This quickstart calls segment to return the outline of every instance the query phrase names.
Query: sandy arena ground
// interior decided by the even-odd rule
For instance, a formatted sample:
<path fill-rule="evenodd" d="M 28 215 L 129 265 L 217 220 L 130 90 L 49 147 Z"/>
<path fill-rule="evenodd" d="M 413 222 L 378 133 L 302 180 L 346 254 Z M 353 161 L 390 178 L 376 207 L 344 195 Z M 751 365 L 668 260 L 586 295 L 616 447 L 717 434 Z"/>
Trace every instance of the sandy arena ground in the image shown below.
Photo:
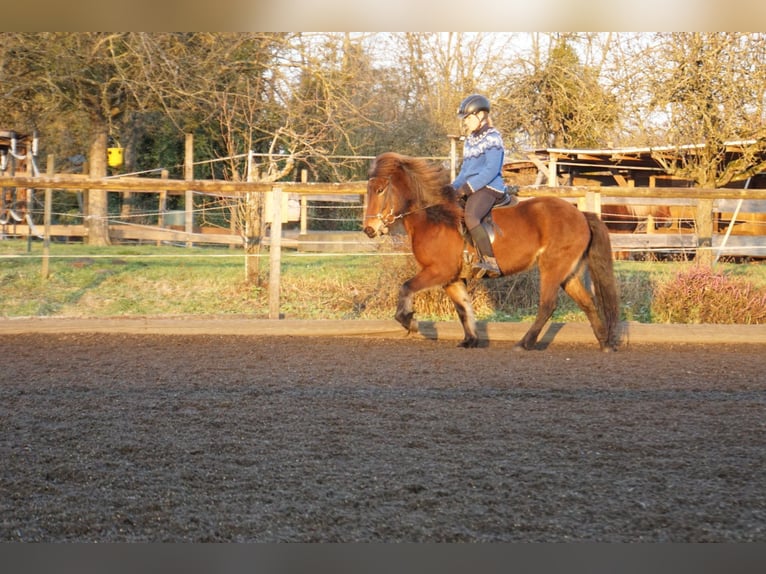
<path fill-rule="evenodd" d="M 512 352 L 520 328 L 486 326 L 489 342 L 479 349 L 456 349 L 453 327 L 423 324 L 426 337 L 406 337 L 390 323 L 343 332 L 337 324 L 293 324 L 295 335 L 268 323 L 260 330 L 226 329 L 214 321 L 161 322 L 0 320 L 0 461 L 0 541 L 259 541 L 689 541 L 766 542 L 766 356 L 762 329 L 738 330 L 739 335 L 725 335 L 725 329 L 665 330 L 671 341 L 635 326 L 631 342 L 615 354 L 601 354 L 592 338 L 575 336 L 576 327 L 551 328 L 541 351 Z"/>

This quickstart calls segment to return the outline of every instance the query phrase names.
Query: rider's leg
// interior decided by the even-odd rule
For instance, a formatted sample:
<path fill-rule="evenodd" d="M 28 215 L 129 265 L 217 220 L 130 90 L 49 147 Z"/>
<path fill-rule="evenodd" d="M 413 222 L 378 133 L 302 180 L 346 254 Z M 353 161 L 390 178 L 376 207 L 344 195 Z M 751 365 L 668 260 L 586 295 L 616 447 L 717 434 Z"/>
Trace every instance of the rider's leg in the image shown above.
<path fill-rule="evenodd" d="M 478 268 L 477 276 L 480 277 L 489 272 L 492 276 L 497 276 L 501 273 L 495 259 L 490 239 L 485 229 L 481 224 L 481 220 L 489 211 L 497 198 L 497 194 L 488 188 L 482 188 L 471 195 L 466 202 L 464 220 L 480 257 L 480 261 L 474 266 Z"/>
<path fill-rule="evenodd" d="M 480 257 L 480 261 L 473 266 L 480 271 L 476 275 L 480 277 L 487 273 L 493 276 L 497 276 L 501 274 L 500 270 L 496 261 L 488 234 L 484 226 L 480 224 L 469 230 L 475 246 Z"/>

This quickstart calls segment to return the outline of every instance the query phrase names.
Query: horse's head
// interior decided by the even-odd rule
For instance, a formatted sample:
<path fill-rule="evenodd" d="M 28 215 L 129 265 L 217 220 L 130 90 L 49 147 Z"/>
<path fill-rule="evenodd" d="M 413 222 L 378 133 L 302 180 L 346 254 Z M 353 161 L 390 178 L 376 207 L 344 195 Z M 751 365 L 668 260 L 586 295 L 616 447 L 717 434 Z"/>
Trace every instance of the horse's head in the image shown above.
<path fill-rule="evenodd" d="M 430 164 L 424 160 L 390 152 L 386 152 L 376 157 L 372 164 L 368 175 L 367 200 L 367 207 L 364 219 L 364 231 L 370 238 L 387 233 L 390 227 L 399 219 L 413 213 L 431 213 L 447 200 L 454 200 L 454 197 L 445 198 L 442 193 L 443 186 L 448 181 L 446 171 L 439 166 Z"/>
<path fill-rule="evenodd" d="M 390 225 L 395 221 L 396 214 L 394 212 L 390 190 L 391 185 L 390 178 L 372 177 L 368 179 L 367 190 L 367 207 L 364 219 L 364 231 L 371 239 L 377 235 L 383 235 L 387 233 Z"/>
<path fill-rule="evenodd" d="M 367 197 L 367 207 L 364 219 L 364 231 L 370 238 L 388 233 L 390 226 L 401 217 L 407 202 L 403 195 L 409 189 L 402 183 L 402 156 L 389 151 L 376 157 L 372 164 L 368 174 Z"/>

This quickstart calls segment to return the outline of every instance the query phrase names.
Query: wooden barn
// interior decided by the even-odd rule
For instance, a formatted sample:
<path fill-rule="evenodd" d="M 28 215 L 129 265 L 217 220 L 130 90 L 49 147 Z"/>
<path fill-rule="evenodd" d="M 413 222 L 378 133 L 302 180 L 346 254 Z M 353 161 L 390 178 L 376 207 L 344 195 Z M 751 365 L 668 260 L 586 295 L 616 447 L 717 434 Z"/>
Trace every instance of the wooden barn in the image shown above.
<path fill-rule="evenodd" d="M 671 166 L 678 165 L 705 147 L 700 145 L 679 147 L 658 147 L 601 149 L 539 149 L 528 152 L 525 159 L 507 162 L 504 169 L 504 175 L 509 183 L 518 185 L 573 186 L 592 186 L 630 188 L 658 188 L 656 196 L 649 200 L 644 192 L 643 198 L 631 198 L 619 203 L 603 203 L 601 207 L 602 218 L 613 232 L 632 232 L 645 230 L 647 219 L 656 227 L 656 231 L 669 230 L 681 231 L 694 220 L 693 207 L 690 202 L 671 200 L 663 201 L 663 188 L 693 188 L 694 182 L 671 173 Z M 728 227 L 736 215 L 731 233 L 739 235 L 766 235 L 766 200 L 727 200 L 723 199 L 716 202 L 716 225 L 720 230 Z M 746 153 L 750 163 L 766 165 L 766 150 L 752 152 L 758 143 L 754 140 L 727 142 L 725 164 L 731 165 L 742 160 Z M 751 176 L 736 178 L 724 187 L 739 189 L 766 189 L 766 167 Z M 608 188 L 602 194 L 608 197 Z"/>

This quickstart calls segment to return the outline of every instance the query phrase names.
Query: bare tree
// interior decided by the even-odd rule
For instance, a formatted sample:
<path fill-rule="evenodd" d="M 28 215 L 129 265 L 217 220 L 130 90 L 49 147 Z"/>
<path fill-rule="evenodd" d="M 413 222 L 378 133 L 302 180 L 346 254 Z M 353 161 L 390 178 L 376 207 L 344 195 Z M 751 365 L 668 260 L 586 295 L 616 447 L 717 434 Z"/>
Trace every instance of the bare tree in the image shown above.
<path fill-rule="evenodd" d="M 461 100 L 469 94 L 477 92 L 485 94 L 494 102 L 493 119 L 500 128 L 507 127 L 507 109 L 499 97 L 503 93 L 502 72 L 508 65 L 508 60 L 516 35 L 491 33 L 419 33 L 394 34 L 392 52 L 395 58 L 394 77 L 400 78 L 395 86 L 400 121 L 395 125 L 399 150 L 419 155 L 445 155 L 449 148 L 446 136 L 460 133 L 460 125 L 456 117 L 456 110 Z"/>
<path fill-rule="evenodd" d="M 125 67 L 125 79 L 135 87 L 136 97 L 145 103 L 147 110 L 158 105 L 181 132 L 195 131 L 203 141 L 214 142 L 207 150 L 208 154 L 223 159 L 223 177 L 234 180 L 251 179 L 263 182 L 272 182 L 298 176 L 296 168 L 310 170 L 314 179 L 337 180 L 359 175 L 359 168 L 349 170 L 335 159 L 339 156 L 350 157 L 364 151 L 369 141 L 369 128 L 378 122 L 369 114 L 376 102 L 370 91 L 371 67 L 361 42 L 347 34 L 281 34 L 257 33 L 235 34 L 158 34 L 136 33 L 129 38 L 136 60 Z M 265 233 L 260 195 L 240 205 L 234 200 L 230 206 L 234 226 L 246 234 L 248 250 L 259 250 L 261 236 Z M 250 151 L 255 153 L 256 163 L 249 165 Z"/>
<path fill-rule="evenodd" d="M 652 61 L 645 61 L 646 90 L 652 96 L 646 113 L 665 140 L 677 149 L 669 157 L 657 156 L 669 172 L 694 182 L 697 186 L 709 188 L 720 187 L 732 182 L 744 179 L 766 167 L 766 130 L 764 110 L 764 95 L 766 91 L 766 35 L 734 33 L 695 33 L 658 34 L 654 38 L 654 49 L 645 53 Z M 732 162 L 732 147 L 739 152 Z"/>
<path fill-rule="evenodd" d="M 106 156 L 107 136 L 112 128 L 130 105 L 129 97 L 114 65 L 126 54 L 124 33 L 12 33 L 3 36 L 2 80 L 5 90 L 4 101 L 19 103 L 25 106 L 24 121 L 36 125 L 55 117 L 73 124 L 86 124 L 89 139 L 90 175 L 97 177 L 106 176 Z M 92 190 L 88 193 L 87 210 L 88 243 L 96 245 L 109 244 L 107 191 Z"/>
<path fill-rule="evenodd" d="M 244 153 L 249 149 L 260 155 L 259 176 L 261 180 L 274 181 L 290 176 L 299 161 L 328 165 L 330 156 L 341 150 L 352 153 L 358 148 L 353 134 L 362 127 L 376 123 L 366 112 L 371 104 L 366 87 L 369 83 L 369 65 L 360 46 L 346 35 L 332 34 L 317 35 L 260 33 L 208 34 L 137 33 L 132 35 L 131 42 L 138 60 L 140 73 L 133 79 L 137 93 L 145 94 L 146 107 L 159 106 L 181 132 L 196 131 L 219 143 L 210 152 L 232 159 L 225 175 L 232 179 L 242 179 L 246 168 Z M 126 77 L 133 71 L 126 68 Z"/>
<path fill-rule="evenodd" d="M 63 149 L 91 149 L 90 157 L 103 157 L 103 134 L 119 133 L 125 126 L 158 121 L 175 126 L 180 144 L 184 133 L 193 132 L 201 155 L 223 160 L 209 167 L 214 176 L 237 180 L 248 176 L 247 151 L 256 152 L 259 164 L 250 176 L 265 182 L 296 178 L 305 168 L 316 181 L 363 178 L 366 165 L 348 158 L 393 149 L 415 155 L 447 155 L 446 135 L 457 131 L 454 109 L 465 94 L 482 91 L 493 101 L 493 118 L 511 149 L 545 146 L 657 145 L 669 142 L 684 150 L 681 161 L 668 163 L 667 168 L 704 186 L 721 186 L 763 169 L 766 35 L 760 33 L 590 34 L 397 33 L 393 34 L 309 33 L 5 33 L 0 48 L 0 80 L 3 84 L 1 118 L 57 135 L 48 142 Z M 106 201 L 91 205 L 92 241 L 106 240 Z M 731 161 L 731 141 L 748 142 L 737 161 Z"/>
<path fill-rule="evenodd" d="M 605 41 L 597 43 L 593 35 L 559 34 L 548 35 L 532 34 L 527 55 L 515 61 L 515 65 L 510 68 L 501 100 L 502 104 L 511 110 L 510 115 L 514 118 L 513 131 L 518 134 L 517 145 L 529 147 L 585 147 L 604 146 L 610 140 L 619 115 L 616 96 L 603 84 L 602 72 L 609 50 L 609 36 Z M 585 57 L 592 58 L 591 62 L 582 62 Z"/>

